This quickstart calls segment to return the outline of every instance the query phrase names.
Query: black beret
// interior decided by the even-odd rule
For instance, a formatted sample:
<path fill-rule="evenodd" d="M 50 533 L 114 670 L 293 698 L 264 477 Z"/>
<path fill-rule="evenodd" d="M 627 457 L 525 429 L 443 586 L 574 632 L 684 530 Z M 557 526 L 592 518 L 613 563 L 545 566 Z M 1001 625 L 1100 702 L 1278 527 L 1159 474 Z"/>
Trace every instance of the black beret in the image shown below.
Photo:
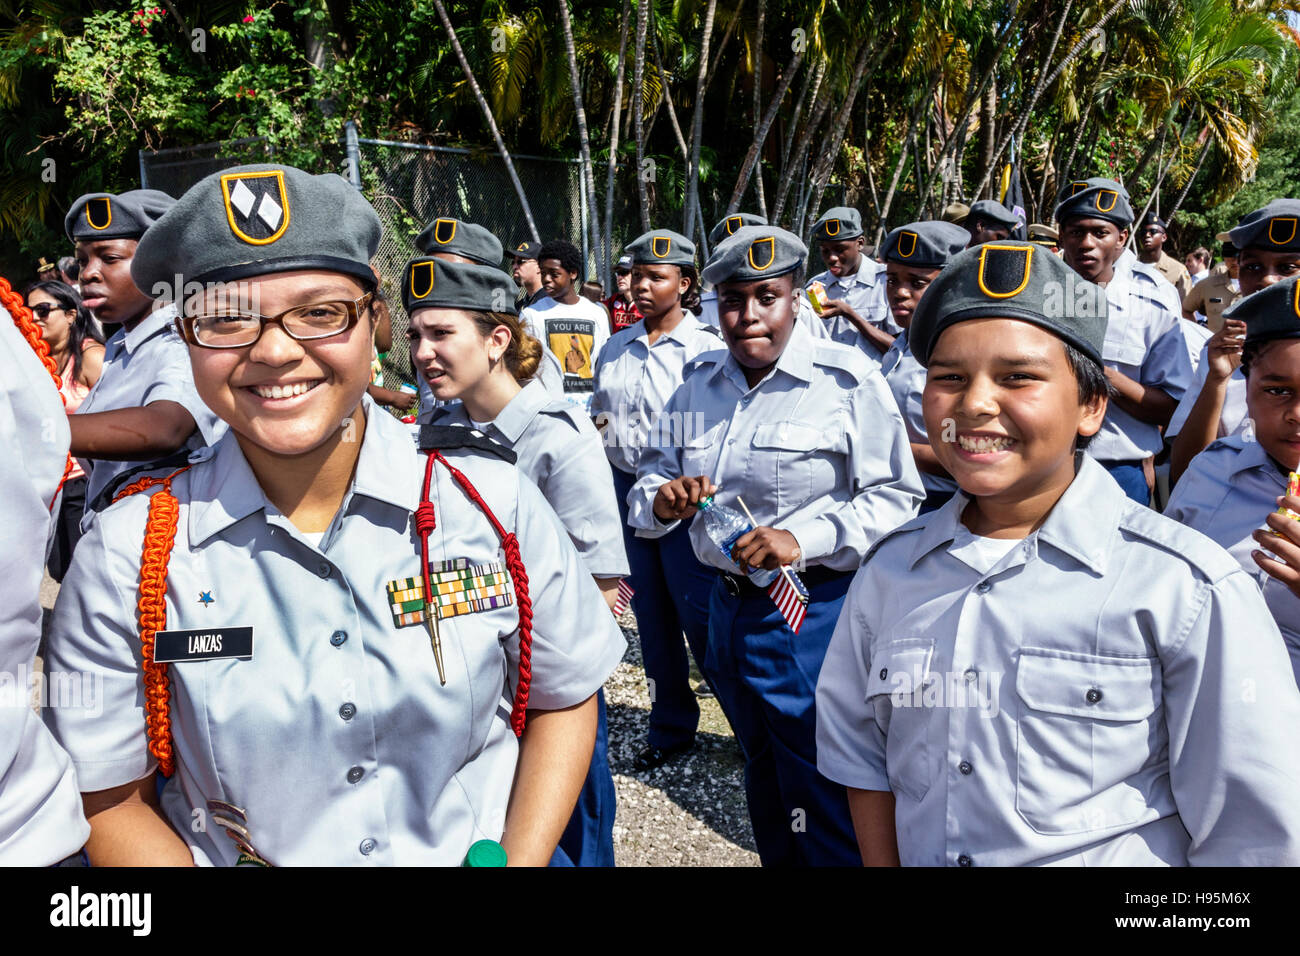
<path fill-rule="evenodd" d="M 443 217 L 433 221 L 415 240 L 416 248 L 425 254 L 448 253 L 462 256 L 484 265 L 499 266 L 503 257 L 503 248 L 499 240 L 482 226 L 453 218 Z"/>
<path fill-rule="evenodd" d="M 320 270 L 351 275 L 370 288 L 377 282 L 370 264 L 381 238 L 379 217 L 357 189 L 334 173 L 315 175 L 284 165 L 249 165 L 213 173 L 192 186 L 141 240 L 131 264 L 132 281 L 143 291 L 163 300 L 173 299 L 176 284 L 228 282 L 267 274 L 300 270 Z"/>
<path fill-rule="evenodd" d="M 965 250 L 954 257 L 926 291 L 913 315 L 909 332 L 909 346 L 920 364 L 927 365 L 934 345 L 943 329 L 962 321 L 984 318 L 1013 318 L 1033 323 L 1065 340 L 1101 366 L 1108 311 L 1106 290 L 1078 276 L 1062 259 L 1036 244 L 1014 240 L 998 240 Z"/>
<path fill-rule="evenodd" d="M 711 246 L 716 245 L 731 235 L 740 228 L 747 225 L 767 225 L 768 221 L 765 217 L 754 214 L 741 212 L 726 216 L 714 226 L 710 232 L 708 239 Z"/>
<path fill-rule="evenodd" d="M 1096 177 L 1069 183 L 1060 191 L 1054 217 L 1063 225 L 1067 219 L 1080 218 L 1095 218 L 1109 221 L 1124 229 L 1132 225 L 1134 215 L 1128 193 L 1124 187 L 1116 181 L 1104 178 Z"/>
<path fill-rule="evenodd" d="M 1167 232 L 1168 227 L 1167 223 L 1154 212 L 1150 211 L 1143 217 L 1141 224 L 1143 228 L 1153 226 L 1158 228 L 1163 231 Z"/>
<path fill-rule="evenodd" d="M 491 266 L 447 261 L 431 257 L 420 257 L 407 262 L 402 279 L 402 300 L 408 314 L 422 308 L 447 308 L 517 315 L 516 298 L 519 290 L 510 277 L 500 269 Z"/>
<path fill-rule="evenodd" d="M 1224 312 L 1222 317 L 1244 321 L 1246 325 L 1245 345 L 1281 338 L 1300 338 L 1300 278 L 1293 277 L 1273 284 L 1240 299 Z"/>
<path fill-rule="evenodd" d="M 812 238 L 817 241 L 835 241 L 854 238 L 863 235 L 863 231 L 860 213 L 857 209 L 850 207 L 833 207 L 825 212 L 812 227 Z"/>
<path fill-rule="evenodd" d="M 542 246 L 540 242 L 529 240 L 519 242 L 510 253 L 512 258 L 520 260 L 535 260 Z"/>
<path fill-rule="evenodd" d="M 645 233 L 626 245 L 624 250 L 626 254 L 630 255 L 634 264 L 649 264 L 660 263 L 681 266 L 695 266 L 695 244 L 684 236 L 674 231 L 660 229 Z"/>
<path fill-rule="evenodd" d="M 714 286 L 726 281 L 753 281 L 781 275 L 790 272 L 803 265 L 808 253 L 807 247 L 793 234 L 777 226 L 743 226 L 714 249 L 702 273 L 702 278 Z"/>
<path fill-rule="evenodd" d="M 138 239 L 156 221 L 175 205 L 177 200 L 160 190 L 140 189 L 117 194 L 95 193 L 83 195 L 74 202 L 65 218 L 65 232 L 71 241 L 93 241 L 103 239 L 131 238 Z"/>
<path fill-rule="evenodd" d="M 965 225 L 971 225 L 978 219 L 1012 230 L 1022 224 L 1021 218 L 999 202 L 987 199 L 978 201 L 972 204 L 965 221 Z"/>
<path fill-rule="evenodd" d="M 1286 252 L 1300 251 L 1300 200 L 1291 198 L 1279 198 L 1245 216 L 1236 227 L 1228 231 L 1227 236 L 1237 249 L 1242 250 L 1253 247 L 1269 251 Z"/>
<path fill-rule="evenodd" d="M 884 261 L 929 268 L 942 268 L 958 253 L 965 249 L 970 240 L 970 234 L 961 226 L 941 220 L 930 220 L 910 223 L 891 231 L 884 241 Z"/>

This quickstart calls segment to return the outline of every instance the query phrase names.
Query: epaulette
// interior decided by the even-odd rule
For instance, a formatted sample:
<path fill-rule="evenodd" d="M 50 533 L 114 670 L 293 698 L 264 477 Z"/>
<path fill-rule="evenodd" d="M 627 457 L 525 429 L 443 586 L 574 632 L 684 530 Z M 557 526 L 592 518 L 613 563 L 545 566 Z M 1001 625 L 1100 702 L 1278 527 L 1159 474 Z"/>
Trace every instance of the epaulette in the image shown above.
<path fill-rule="evenodd" d="M 86 506 L 87 511 L 101 512 L 111 504 L 120 490 L 130 483 L 150 472 L 170 472 L 189 463 L 194 452 L 189 449 L 182 449 L 161 459 L 141 464 L 127 470 L 115 476 Z"/>
<path fill-rule="evenodd" d="M 419 433 L 419 447 L 421 451 L 447 450 L 471 448 L 496 457 L 510 464 L 516 464 L 516 455 L 514 451 L 492 440 L 476 429 L 459 425 L 440 425 L 429 423 L 421 426 Z"/>
<path fill-rule="evenodd" d="M 720 364 L 724 361 L 729 353 L 725 347 L 702 352 L 685 362 L 683 366 L 683 378 L 699 369 Z"/>
<path fill-rule="evenodd" d="M 1211 583 L 1215 583 L 1242 567 L 1233 556 L 1202 533 L 1162 515 L 1146 507 L 1136 504 L 1120 513 L 1118 528 L 1180 559 Z"/>
<path fill-rule="evenodd" d="M 816 339 L 813 343 L 813 364 L 836 368 L 849 373 L 860 383 L 865 380 L 873 366 L 862 351 L 857 348 L 830 340 Z"/>
<path fill-rule="evenodd" d="M 935 512 L 930 512 L 923 515 L 918 515 L 901 525 L 885 533 L 870 546 L 863 560 L 863 566 L 870 560 L 877 550 L 894 537 L 924 529 L 932 518 Z"/>

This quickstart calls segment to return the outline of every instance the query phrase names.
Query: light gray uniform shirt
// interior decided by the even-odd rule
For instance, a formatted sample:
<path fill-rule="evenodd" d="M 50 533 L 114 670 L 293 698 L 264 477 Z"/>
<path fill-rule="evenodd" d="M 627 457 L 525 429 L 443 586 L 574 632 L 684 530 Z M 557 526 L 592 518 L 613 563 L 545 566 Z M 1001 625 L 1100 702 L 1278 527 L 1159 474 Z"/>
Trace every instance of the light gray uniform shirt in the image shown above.
<path fill-rule="evenodd" d="M 662 416 L 670 396 L 681 384 L 686 363 L 701 354 L 722 347 L 721 334 L 688 312 L 673 330 L 662 333 L 651 343 L 643 319 L 616 333 L 602 349 L 597 359 L 591 414 L 603 428 L 601 435 L 609 463 L 628 474 L 635 474 L 639 459 L 653 432 L 675 427 Z"/>
<path fill-rule="evenodd" d="M 857 272 L 852 276 L 837 277 L 828 270 L 810 278 L 804 288 L 819 280 L 825 288 L 828 298 L 847 302 L 864 320 L 895 337 L 902 330 L 894 320 L 888 304 L 886 288 L 886 266 L 864 256 Z M 838 315 L 821 321 L 829 330 L 832 340 L 864 350 L 872 358 L 880 354 L 875 345 L 867 341 L 858 328 L 846 316 Z"/>
<path fill-rule="evenodd" d="M 4 502 L 4 520 L 0 522 L 0 578 L 4 589 L 0 607 L 0 866 L 48 866 L 81 849 L 89 834 L 71 761 L 32 709 L 33 668 L 41 635 L 42 609 L 39 599 L 43 566 L 59 510 L 58 487 L 64 473 L 70 439 L 66 413 L 53 379 L 4 308 L 0 307 L 0 482 L 0 497 Z M 43 707 L 85 710 L 87 719 L 103 707 L 94 684 L 75 674 L 66 682 L 37 681 Z"/>
<path fill-rule="evenodd" d="M 680 476 L 708 475 L 720 488 L 716 502 L 743 512 L 735 500 L 742 497 L 760 525 L 788 531 L 797 539 L 805 563 L 845 571 L 854 570 L 874 540 L 914 515 L 924 495 L 901 416 L 881 376 L 861 352 L 836 343 L 814 340 L 798 323 L 774 368 L 751 389 L 739 365 L 726 349 L 703 354 L 687 366 L 683 383 L 666 405 L 669 418 L 692 423 L 681 436 L 661 436 L 640 459 L 637 482 L 629 494 L 629 524 L 647 538 L 669 533 L 678 522 L 661 523 L 652 511 L 658 487 Z M 737 568 L 708 537 L 703 521 L 695 520 L 689 530 L 695 552 L 705 565 L 734 574 Z"/>
<path fill-rule="evenodd" d="M 988 567 L 959 519 L 970 499 L 964 493 L 884 538 L 856 574 L 822 668 L 816 699 L 818 768 L 846 787 L 894 792 L 898 847 L 904 865 L 1296 865 L 1300 860 L 1300 699 L 1280 636 L 1254 582 L 1225 551 L 1201 535 L 1129 500 L 1096 462 L 1080 455 L 1077 476 L 1038 530 Z"/>
<path fill-rule="evenodd" d="M 519 469 L 536 484 L 561 521 L 590 573 L 597 577 L 625 577 L 629 571 L 611 471 L 596 427 L 572 403 L 550 397 L 538 381 L 529 382 L 483 430 L 483 434 L 515 452 Z M 435 411 L 432 424 L 477 427 L 468 416 L 462 403 Z"/>
<path fill-rule="evenodd" d="M 1236 433 L 1244 424 L 1248 414 L 1246 402 L 1247 388 L 1246 378 L 1238 366 L 1227 379 L 1218 428 L 1219 438 Z M 1208 346 L 1202 346 L 1193 381 L 1178 403 L 1166 432 L 1166 438 L 1171 440 L 1180 433 L 1188 418 L 1196 401 L 1208 378 Z"/>
<path fill-rule="evenodd" d="M 107 341 L 102 375 L 76 413 L 83 414 L 145 406 L 158 401 L 170 401 L 182 405 L 193 417 L 197 427 L 183 446 L 191 451 L 216 442 L 228 427 L 204 404 L 196 391 L 188 347 L 173 326 L 176 315 L 175 305 L 168 305 L 148 315 L 130 333 L 121 328 Z M 88 508 L 98 494 L 120 473 L 142 466 L 143 462 L 79 459 L 87 475 L 86 503 Z"/>
<path fill-rule="evenodd" d="M 1163 514 L 1206 535 L 1231 553 L 1248 575 L 1256 581 L 1285 641 L 1293 669 L 1300 682 L 1300 600 L 1282 583 L 1266 574 L 1251 558 L 1251 552 L 1261 548 L 1252 536 L 1254 529 L 1266 528 L 1265 517 L 1277 509 L 1276 498 L 1286 493 L 1287 479 L 1262 446 L 1249 435 L 1241 433 L 1216 441 L 1194 458 L 1178 483 Z"/>
<path fill-rule="evenodd" d="M 448 682 L 442 687 L 424 625 L 395 625 L 386 583 L 420 575 L 420 544 L 412 524 L 425 468 L 404 427 L 366 398 L 367 423 L 353 482 L 330 528 L 315 545 L 268 501 L 232 435 L 200 453 L 202 460 L 172 482 L 181 512 L 166 585 L 169 629 L 253 628 L 253 658 L 180 662 L 169 667 L 177 771 L 162 794 L 163 813 L 201 864 L 233 864 L 239 851 L 222 829 L 203 824 L 209 799 L 223 800 L 245 810 L 252 845 L 274 865 L 459 865 L 472 842 L 501 837 L 519 749 L 508 719 L 518 673 L 517 603 L 446 618 L 439 623 Z M 50 726 L 72 756 L 83 791 L 106 789 L 146 777 L 156 766 L 147 749 L 135 605 L 147 495 L 138 493 L 108 508 L 80 543 L 56 606 L 48 658 L 54 671 L 93 673 L 103 680 L 104 709 L 99 717 L 61 710 L 50 712 Z M 626 642 L 553 510 L 514 466 L 478 451 L 448 450 L 445 457 L 471 480 L 505 528 L 517 534 L 534 608 L 530 708 L 563 709 L 590 698 L 621 659 Z M 437 522 L 430 539 L 430 562 L 465 558 L 473 565 L 503 562 L 499 539 L 482 513 L 440 464 L 430 494 Z"/>

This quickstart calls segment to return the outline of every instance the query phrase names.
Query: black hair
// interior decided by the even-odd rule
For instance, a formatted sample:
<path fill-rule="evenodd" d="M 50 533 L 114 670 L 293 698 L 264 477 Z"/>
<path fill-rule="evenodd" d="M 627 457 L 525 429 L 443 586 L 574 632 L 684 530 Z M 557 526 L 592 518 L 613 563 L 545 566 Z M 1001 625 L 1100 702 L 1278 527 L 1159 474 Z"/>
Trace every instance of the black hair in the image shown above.
<path fill-rule="evenodd" d="M 582 275 L 582 255 L 580 250 L 571 243 L 564 240 L 552 240 L 543 244 L 539 250 L 536 258 L 539 264 L 546 259 L 553 259 L 558 261 L 564 270 L 578 276 Z"/>
<path fill-rule="evenodd" d="M 54 280 L 46 280 L 35 283 L 28 287 L 23 300 L 29 300 L 32 293 L 38 291 L 43 292 L 56 300 L 62 309 L 75 311 L 75 317 L 70 327 L 68 347 L 71 354 L 73 377 L 78 379 L 81 375 L 84 343 L 88 339 L 103 345 L 105 341 L 102 331 L 76 290 L 62 281 Z"/>
<path fill-rule="evenodd" d="M 1279 338 L 1257 339 L 1244 344 L 1241 355 L 1241 369 L 1243 376 L 1249 377 L 1251 368 L 1269 346 L 1276 342 L 1285 340 L 1292 337 L 1277 337 Z"/>
<path fill-rule="evenodd" d="M 1106 377 L 1104 367 L 1069 343 L 1062 340 L 1067 360 L 1077 381 L 1079 404 L 1088 405 L 1102 397 L 1112 400 L 1117 393 Z M 1081 450 L 1086 448 L 1094 436 L 1077 435 L 1076 449 Z"/>
<path fill-rule="evenodd" d="M 700 283 L 698 272 L 694 266 L 679 266 L 682 276 L 690 281 L 690 286 L 681 298 L 682 308 L 689 311 L 697 317 L 701 315 L 703 310 L 701 302 Z"/>

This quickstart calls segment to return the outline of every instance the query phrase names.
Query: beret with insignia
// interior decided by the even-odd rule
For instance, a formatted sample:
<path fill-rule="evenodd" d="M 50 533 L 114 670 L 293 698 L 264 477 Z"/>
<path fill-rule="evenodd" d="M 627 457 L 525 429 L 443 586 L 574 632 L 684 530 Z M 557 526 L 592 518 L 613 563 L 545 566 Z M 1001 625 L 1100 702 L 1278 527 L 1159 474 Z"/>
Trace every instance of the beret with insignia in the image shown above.
<path fill-rule="evenodd" d="M 1277 252 L 1300 252 L 1300 199 L 1288 198 L 1279 198 L 1243 217 L 1237 226 L 1227 232 L 1226 237 L 1239 250 L 1254 248 Z"/>
<path fill-rule="evenodd" d="M 518 288 L 506 273 L 492 266 L 448 261 L 431 257 L 420 257 L 407 262 L 402 279 L 402 301 L 408 313 L 423 308 L 447 308 L 517 315 L 516 299 Z"/>
<path fill-rule="evenodd" d="M 509 254 L 514 259 L 523 260 L 536 259 L 542 245 L 540 242 L 529 240 L 518 242 Z"/>
<path fill-rule="evenodd" d="M 744 226 L 714 249 L 702 273 L 703 279 L 713 285 L 729 281 L 753 281 L 781 275 L 795 270 L 803 265 L 807 256 L 807 247 L 793 234 L 777 226 Z"/>
<path fill-rule="evenodd" d="M 768 221 L 765 217 L 750 213 L 740 212 L 725 217 L 714 226 L 710 232 L 708 238 L 710 246 L 714 246 L 725 240 L 737 230 L 747 225 L 767 225 Z"/>
<path fill-rule="evenodd" d="M 1240 299 L 1224 312 L 1224 318 L 1241 320 L 1246 323 L 1245 345 L 1281 338 L 1300 338 L 1300 278 L 1294 277 L 1273 284 Z"/>
<path fill-rule="evenodd" d="M 416 248 L 428 255 L 443 253 L 455 254 L 485 265 L 499 266 L 503 257 L 502 243 L 483 226 L 453 218 L 443 217 L 434 220 L 415 240 Z"/>
<path fill-rule="evenodd" d="M 884 241 L 884 261 L 926 268 L 942 268 L 958 253 L 964 250 L 970 241 L 970 235 L 964 228 L 953 223 L 940 220 L 926 220 L 907 224 L 891 231 Z"/>
<path fill-rule="evenodd" d="M 1057 222 L 1063 224 L 1069 219 L 1082 218 L 1102 219 L 1114 223 L 1122 229 L 1128 228 L 1134 220 L 1134 213 L 1126 189 L 1116 181 L 1104 178 L 1096 177 L 1069 183 L 1059 192 L 1055 215 Z"/>
<path fill-rule="evenodd" d="M 382 228 L 377 214 L 356 188 L 334 173 L 315 175 L 285 165 L 248 165 L 213 173 L 192 186 L 141 240 L 131 264 L 132 279 L 140 289 L 168 299 L 157 290 L 174 288 L 174 284 L 229 282 L 262 275 L 301 270 L 329 271 L 352 276 L 371 289 L 377 281 L 369 263 L 378 247 Z"/>
<path fill-rule="evenodd" d="M 1013 240 L 999 240 L 965 250 L 954 257 L 931 285 L 912 316 L 908 342 L 917 360 L 926 366 L 940 333 L 951 325 L 971 319 L 992 318 L 1019 319 L 1042 327 L 1075 347 L 1101 366 L 1107 322 L 1106 290 L 1078 276 L 1063 260 L 1036 244 Z"/>
<path fill-rule="evenodd" d="M 971 205 L 966 221 L 968 226 L 978 219 L 1010 230 L 1015 228 L 1021 224 L 1022 219 L 1006 207 L 1002 203 L 987 199 L 977 201 Z"/>
<path fill-rule="evenodd" d="M 857 209 L 850 207 L 833 207 L 825 212 L 814 224 L 812 231 L 812 238 L 817 241 L 835 241 L 854 238 L 863 235 L 861 216 Z"/>
<path fill-rule="evenodd" d="M 1148 211 L 1142 220 L 1141 224 L 1143 228 L 1150 227 L 1155 227 L 1166 232 L 1168 227 L 1166 222 L 1158 215 L 1153 211 Z"/>
<path fill-rule="evenodd" d="M 631 257 L 633 264 L 652 264 L 659 263 L 679 266 L 695 266 L 695 244 L 682 235 L 674 231 L 659 229 L 645 233 L 626 245 L 624 252 Z"/>
<path fill-rule="evenodd" d="M 95 193 L 83 195 L 74 202 L 65 218 L 65 232 L 71 241 L 90 241 L 121 238 L 138 239 L 156 221 L 178 202 L 169 195 L 158 190 L 140 189 L 117 194 Z"/>

